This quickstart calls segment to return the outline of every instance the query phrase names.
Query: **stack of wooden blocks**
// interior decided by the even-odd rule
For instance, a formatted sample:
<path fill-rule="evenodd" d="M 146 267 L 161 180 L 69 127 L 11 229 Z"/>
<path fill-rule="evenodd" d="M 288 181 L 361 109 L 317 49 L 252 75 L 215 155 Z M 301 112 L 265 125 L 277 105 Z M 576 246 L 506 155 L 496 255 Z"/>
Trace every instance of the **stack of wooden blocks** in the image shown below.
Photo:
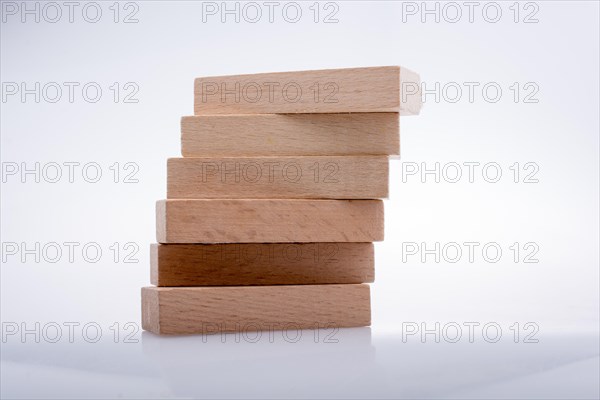
<path fill-rule="evenodd" d="M 393 66 L 197 78 L 194 90 L 194 116 L 182 117 L 182 158 L 170 158 L 167 163 L 167 199 L 157 202 L 157 242 L 151 248 L 151 287 L 142 288 L 142 323 L 144 329 L 161 334 L 181 334 L 368 326 L 371 320 L 369 283 L 374 281 L 374 242 L 384 240 L 384 216 L 382 198 L 388 197 L 388 156 L 399 154 L 399 115 L 418 114 L 421 104 L 419 75 L 400 67 Z"/>

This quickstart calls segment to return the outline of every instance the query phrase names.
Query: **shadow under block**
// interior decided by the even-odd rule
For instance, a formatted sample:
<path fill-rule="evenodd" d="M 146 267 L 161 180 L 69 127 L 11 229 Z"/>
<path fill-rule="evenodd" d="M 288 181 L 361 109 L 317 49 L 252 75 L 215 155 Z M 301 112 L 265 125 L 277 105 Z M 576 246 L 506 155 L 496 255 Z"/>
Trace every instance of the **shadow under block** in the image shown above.
<path fill-rule="evenodd" d="M 374 281 L 374 247 L 372 243 L 236 243 L 232 244 L 173 244 L 167 245 L 151 244 L 151 284 L 158 286 L 170 287 L 183 286 L 220 286 L 330 284 L 370 283 Z"/>
<path fill-rule="evenodd" d="M 403 115 L 411 115 L 418 114 L 421 107 L 420 77 L 416 73 L 398 66 L 373 67 L 285 72 L 196 78 L 194 84 L 194 115 L 227 114 L 312 113 L 375 112 L 398 112 Z"/>
<path fill-rule="evenodd" d="M 399 113 L 340 113 L 338 114 L 268 114 L 246 115 L 208 115 L 188 116 L 181 118 L 181 140 L 182 156 L 187 157 L 229 156 L 344 155 L 400 155 Z"/>
<path fill-rule="evenodd" d="M 388 197 L 388 156 L 306 156 L 304 157 L 271 157 L 201 158 L 170 158 L 167 163 L 167 198 L 178 199 L 274 199 L 280 198 L 303 199 L 375 199 Z"/>
<path fill-rule="evenodd" d="M 262 286 L 230 287 L 194 287 L 168 288 L 146 287 L 142 288 L 142 328 L 158 334 L 212 334 L 220 332 L 324 328 L 369 326 L 371 322 L 370 313 L 370 289 L 368 284 L 336 285 Z"/>
<path fill-rule="evenodd" d="M 178 199 L 158 201 L 156 207 L 157 225 L 157 242 L 162 243 L 268 243 L 313 242 L 365 242 L 382 241 L 384 237 L 384 208 L 381 200 L 248 200 L 196 199 L 192 200 Z"/>

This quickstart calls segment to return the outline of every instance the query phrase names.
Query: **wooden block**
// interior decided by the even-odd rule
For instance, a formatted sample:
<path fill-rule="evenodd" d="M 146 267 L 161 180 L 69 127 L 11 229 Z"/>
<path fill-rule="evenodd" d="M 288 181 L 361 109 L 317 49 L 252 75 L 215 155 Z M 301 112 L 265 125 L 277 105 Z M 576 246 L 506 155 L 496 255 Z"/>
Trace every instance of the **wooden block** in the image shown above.
<path fill-rule="evenodd" d="M 370 242 L 383 240 L 384 232 L 384 223 L 383 202 L 378 200 L 240 200 L 173 199 L 157 201 L 157 242 L 162 243 L 258 243 L 321 242 Z"/>
<path fill-rule="evenodd" d="M 223 287 L 194 287 L 168 288 L 146 287 L 142 288 L 142 328 L 158 334 L 212 334 L 222 332 L 321 328 L 330 327 L 354 327 L 370 325 L 370 293 L 369 286 L 365 284 L 349 284 L 347 285 L 314 285 Z"/>
<path fill-rule="evenodd" d="M 376 112 L 398 112 L 404 115 L 418 114 L 421 106 L 420 78 L 416 73 L 398 66 L 374 67 L 303 71 L 208 77 L 202 77 L 195 80 L 194 115 L 221 114 L 313 113 Z"/>
<path fill-rule="evenodd" d="M 170 158 L 167 163 L 167 198 L 180 199 L 268 199 L 287 198 L 304 199 L 369 199 L 386 198 L 388 194 L 388 156 L 307 156 L 305 157 L 284 157 Z"/>
<path fill-rule="evenodd" d="M 372 243 L 236 243 L 232 244 L 151 244 L 151 284 L 158 286 L 205 286 L 331 284 L 366 283 L 374 281 L 374 247 Z"/>
<path fill-rule="evenodd" d="M 183 117 L 181 121 L 181 148 L 183 157 L 230 156 L 359 155 L 400 155 L 399 124 L 399 113 L 339 113 L 337 114 L 269 114 L 247 115 L 203 115 Z"/>

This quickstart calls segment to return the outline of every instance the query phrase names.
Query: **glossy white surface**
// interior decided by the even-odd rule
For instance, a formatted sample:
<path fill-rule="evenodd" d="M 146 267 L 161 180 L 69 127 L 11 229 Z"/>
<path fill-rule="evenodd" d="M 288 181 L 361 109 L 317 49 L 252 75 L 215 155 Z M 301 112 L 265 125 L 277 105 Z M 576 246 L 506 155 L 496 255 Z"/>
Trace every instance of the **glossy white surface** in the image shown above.
<path fill-rule="evenodd" d="M 146 332 L 131 338 L 139 343 L 115 343 L 108 336 L 95 344 L 77 340 L 73 343 L 20 343 L 18 339 L 2 345 L 2 398 L 491 398 L 564 398 L 593 399 L 599 396 L 599 361 L 598 336 L 577 334 L 539 335 L 539 343 L 514 343 L 509 336 L 493 344 L 477 337 L 472 344 L 465 339 L 453 344 L 443 340 L 437 344 L 431 335 L 424 344 L 419 337 L 409 337 L 404 344 L 400 334 L 375 335 L 369 328 L 355 328 L 321 332 L 316 342 L 314 331 L 289 332 L 287 341 L 282 332 L 274 331 L 271 339 L 266 331 L 257 341 L 255 334 L 248 334 L 247 339 L 230 334 L 223 336 L 160 337 Z M 338 342 L 324 343 L 327 334 Z"/>

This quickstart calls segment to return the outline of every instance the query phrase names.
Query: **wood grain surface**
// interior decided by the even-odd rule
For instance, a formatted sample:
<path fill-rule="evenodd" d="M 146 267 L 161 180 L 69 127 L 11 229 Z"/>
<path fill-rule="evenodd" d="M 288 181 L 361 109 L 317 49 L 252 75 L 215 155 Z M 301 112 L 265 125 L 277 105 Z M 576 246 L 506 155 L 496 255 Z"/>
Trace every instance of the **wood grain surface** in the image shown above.
<path fill-rule="evenodd" d="M 372 243 L 234 243 L 232 244 L 151 244 L 151 281 L 152 285 L 169 287 L 180 286 L 279 285 L 367 283 L 374 281 L 374 247 Z"/>
<path fill-rule="evenodd" d="M 388 198 L 388 156 L 306 156 L 302 157 L 238 157 L 216 158 L 170 158 L 167 163 L 167 198 L 178 199 L 260 199 L 292 198 L 299 199 L 369 199 Z"/>
<path fill-rule="evenodd" d="M 157 223 L 157 242 L 162 243 L 258 243 L 321 242 L 370 242 L 383 240 L 384 232 L 384 217 L 383 202 L 379 200 L 259 200 L 189 199 L 171 199 L 158 201 L 156 209 Z"/>
<path fill-rule="evenodd" d="M 209 77 L 203 77 L 195 79 L 194 114 L 259 114 L 282 113 L 332 113 L 355 112 L 398 112 L 404 115 L 418 114 L 421 106 L 420 79 L 416 73 L 398 66 L 355 68 L 271 73 Z"/>
<path fill-rule="evenodd" d="M 192 287 L 168 288 L 146 287 L 142 288 L 142 328 L 158 334 L 214 334 L 218 332 L 304 329 L 319 328 L 368 326 L 371 322 L 370 313 L 370 289 L 368 284 L 349 284 L 344 285 L 255 286 L 237 287 Z"/>
<path fill-rule="evenodd" d="M 267 114 L 245 115 L 208 115 L 188 116 L 181 118 L 181 149 L 183 157 L 229 156 L 344 155 L 400 155 L 399 124 L 399 113 L 338 113 L 336 114 Z"/>

